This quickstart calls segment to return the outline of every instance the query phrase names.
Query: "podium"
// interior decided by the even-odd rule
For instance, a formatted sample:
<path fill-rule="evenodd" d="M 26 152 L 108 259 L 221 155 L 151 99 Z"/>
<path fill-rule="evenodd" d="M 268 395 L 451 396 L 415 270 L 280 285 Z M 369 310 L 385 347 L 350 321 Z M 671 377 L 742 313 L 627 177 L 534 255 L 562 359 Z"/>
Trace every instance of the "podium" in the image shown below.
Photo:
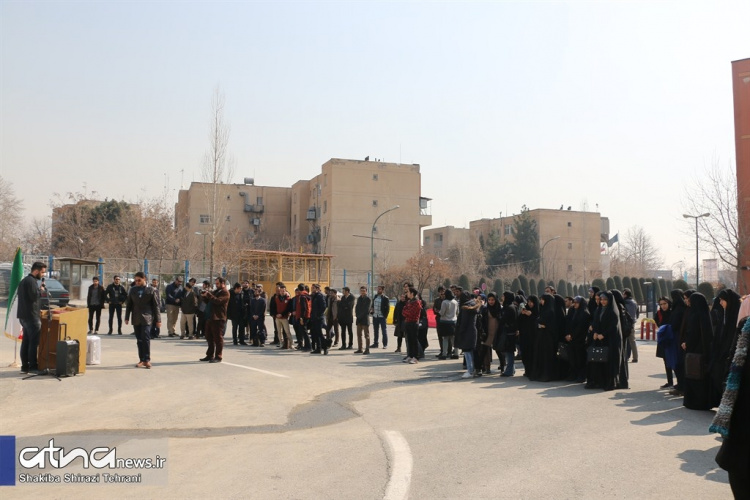
<path fill-rule="evenodd" d="M 77 308 L 68 306 L 63 308 L 51 310 L 51 325 L 50 321 L 50 311 L 42 311 L 40 338 L 38 353 L 38 365 L 41 370 L 47 369 L 56 370 L 56 349 L 58 340 L 62 340 L 61 335 L 66 339 L 79 340 L 79 368 L 78 373 L 82 374 L 86 372 L 88 312 L 88 308 Z"/>

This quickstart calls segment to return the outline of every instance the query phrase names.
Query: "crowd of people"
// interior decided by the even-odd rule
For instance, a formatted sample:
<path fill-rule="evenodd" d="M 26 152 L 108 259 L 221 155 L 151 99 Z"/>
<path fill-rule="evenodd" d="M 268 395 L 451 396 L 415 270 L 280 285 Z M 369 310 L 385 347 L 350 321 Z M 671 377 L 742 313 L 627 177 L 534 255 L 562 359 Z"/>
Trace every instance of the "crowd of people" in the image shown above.
<path fill-rule="evenodd" d="M 629 388 L 629 363 L 639 362 L 634 330 L 640 311 L 630 291 L 589 289 L 589 297 L 563 297 L 551 286 L 539 297 L 522 291 L 484 294 L 480 289 L 464 290 L 459 286 L 439 287 L 436 299 L 430 307 L 411 283 L 405 283 L 393 309 L 382 285 L 371 298 L 366 287 L 361 287 L 356 298 L 346 286 L 342 290 L 300 283 L 292 293 L 279 281 L 270 299 L 261 285 L 243 281 L 228 290 L 224 277 L 216 278 L 213 289 L 207 280 L 197 287 L 194 278 L 183 284 L 179 276 L 166 287 L 164 308 L 167 316 L 167 335 L 187 339 L 206 337 L 207 353 L 200 361 L 221 363 L 228 319 L 232 321 L 232 343 L 265 348 L 269 336 L 265 321 L 267 313 L 273 318 L 274 346 L 327 356 L 329 349 L 353 350 L 353 324 L 357 332 L 357 354 L 366 355 L 379 346 L 388 349 L 387 317 L 392 316 L 397 353 L 405 354 L 402 361 L 413 365 L 424 359 L 428 341 L 428 306 L 434 312 L 439 345 L 438 360 L 463 359 L 463 379 L 492 374 L 493 353 L 498 358 L 500 377 L 516 376 L 516 361 L 520 361 L 527 379 L 540 382 L 563 380 L 606 391 Z M 746 366 L 750 334 L 750 296 L 742 297 L 730 289 L 722 289 L 712 303 L 698 291 L 676 289 L 667 297 L 660 297 L 654 319 L 658 326 L 656 355 L 663 359 L 667 382 L 661 387 L 674 396 L 682 396 L 684 407 L 698 411 L 719 407 L 710 429 L 725 437 L 716 462 L 729 473 L 730 483 L 737 499 L 750 492 L 750 369 Z M 118 318 L 118 333 L 122 335 L 121 304 L 126 304 L 125 325 L 132 321 L 140 358 L 136 367 L 150 369 L 150 339 L 160 337 L 162 300 L 156 278 L 148 287 L 146 275 L 139 271 L 127 292 L 116 275 L 106 290 L 95 279 L 88 292 L 89 334 L 98 331 L 101 308 L 110 303 L 109 334 L 113 333 L 113 317 Z M 39 282 L 47 266 L 37 261 L 18 288 L 18 317 L 24 332 L 21 348 L 22 373 L 36 372 L 41 300 Z M 374 327 L 371 345 L 370 326 Z"/>

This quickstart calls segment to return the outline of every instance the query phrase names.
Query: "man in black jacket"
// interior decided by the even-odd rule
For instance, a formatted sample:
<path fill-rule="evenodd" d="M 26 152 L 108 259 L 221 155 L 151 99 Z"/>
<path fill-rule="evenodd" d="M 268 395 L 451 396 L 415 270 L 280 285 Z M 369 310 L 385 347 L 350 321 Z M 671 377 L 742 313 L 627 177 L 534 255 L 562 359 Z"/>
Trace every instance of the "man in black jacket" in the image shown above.
<path fill-rule="evenodd" d="M 134 285 L 130 289 L 127 299 L 126 305 L 125 324 L 128 325 L 132 313 L 134 331 L 137 341 L 139 362 L 135 367 L 144 368 L 151 368 L 150 357 L 150 344 L 152 324 L 158 329 L 161 325 L 159 304 L 157 300 L 158 289 L 146 286 L 146 275 L 140 271 L 135 274 Z"/>
<path fill-rule="evenodd" d="M 17 316 L 23 330 L 23 336 L 21 346 L 21 372 L 26 373 L 38 371 L 37 356 L 41 326 L 41 292 L 38 282 L 44 274 L 47 266 L 41 262 L 34 262 L 30 273 L 19 284 L 17 291 Z"/>
<path fill-rule="evenodd" d="M 89 285 L 87 297 L 88 319 L 88 325 L 89 329 L 88 334 L 97 333 L 100 325 L 101 312 L 104 306 L 105 300 L 105 290 L 101 285 L 98 277 L 94 276 L 92 280 L 92 285 Z M 94 329 L 93 319 L 96 316 L 95 328 Z"/>
<path fill-rule="evenodd" d="M 310 328 L 314 350 L 311 351 L 311 354 L 320 354 L 321 352 L 326 355 L 328 354 L 328 345 L 326 340 L 323 335 L 323 330 L 325 318 L 326 302 L 325 297 L 322 292 L 319 284 L 313 284 L 312 287 L 311 301 Z"/>
<path fill-rule="evenodd" d="M 121 279 L 119 276 L 115 275 L 111 284 L 107 288 L 105 294 L 105 301 L 109 303 L 109 319 L 108 323 L 109 327 L 108 333 L 110 336 L 113 332 L 113 319 L 115 314 L 117 315 L 118 327 L 118 334 L 122 336 L 122 304 L 127 300 L 127 293 L 123 285 L 121 285 Z"/>
<path fill-rule="evenodd" d="M 349 287 L 342 287 L 343 294 L 338 307 L 338 321 L 341 327 L 341 345 L 340 350 L 348 349 L 352 349 L 353 343 L 353 333 L 352 328 L 355 299 L 351 293 Z M 348 345 L 346 341 L 347 329 L 348 331 Z"/>

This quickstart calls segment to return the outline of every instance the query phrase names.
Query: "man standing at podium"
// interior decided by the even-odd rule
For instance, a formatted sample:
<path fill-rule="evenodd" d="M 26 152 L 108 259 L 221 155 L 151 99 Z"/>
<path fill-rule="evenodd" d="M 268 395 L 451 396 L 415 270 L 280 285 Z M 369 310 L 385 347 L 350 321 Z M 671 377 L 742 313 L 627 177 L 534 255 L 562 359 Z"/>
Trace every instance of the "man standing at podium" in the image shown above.
<path fill-rule="evenodd" d="M 23 335 L 21 346 L 21 373 L 35 372 L 38 370 L 37 355 L 41 326 L 41 292 L 38 282 L 44 274 L 47 266 L 41 262 L 34 262 L 30 273 L 19 283 L 17 295 L 18 304 L 17 311 L 17 317 L 22 327 Z"/>
<path fill-rule="evenodd" d="M 125 324 L 128 325 L 132 313 L 134 331 L 137 341 L 139 362 L 135 367 L 144 368 L 151 368 L 150 357 L 150 343 L 152 323 L 157 329 L 161 326 L 160 310 L 156 295 L 158 291 L 153 288 L 146 286 L 146 277 L 144 272 L 136 272 L 133 285 L 130 289 L 127 299 L 126 305 Z"/>

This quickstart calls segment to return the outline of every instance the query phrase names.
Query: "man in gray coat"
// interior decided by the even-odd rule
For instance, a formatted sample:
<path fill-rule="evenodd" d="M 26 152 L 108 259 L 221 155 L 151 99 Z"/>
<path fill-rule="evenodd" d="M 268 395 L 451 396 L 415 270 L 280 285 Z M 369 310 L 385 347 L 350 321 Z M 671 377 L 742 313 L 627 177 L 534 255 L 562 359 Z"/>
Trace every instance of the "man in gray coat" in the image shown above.
<path fill-rule="evenodd" d="M 161 324 L 159 303 L 156 295 L 158 291 L 153 288 L 146 286 L 146 275 L 142 272 L 136 272 L 133 285 L 130 289 L 126 303 L 125 325 L 128 325 L 132 313 L 134 331 L 137 341 L 139 362 L 135 367 L 144 368 L 151 368 L 150 357 L 150 341 L 152 324 L 159 329 Z"/>

